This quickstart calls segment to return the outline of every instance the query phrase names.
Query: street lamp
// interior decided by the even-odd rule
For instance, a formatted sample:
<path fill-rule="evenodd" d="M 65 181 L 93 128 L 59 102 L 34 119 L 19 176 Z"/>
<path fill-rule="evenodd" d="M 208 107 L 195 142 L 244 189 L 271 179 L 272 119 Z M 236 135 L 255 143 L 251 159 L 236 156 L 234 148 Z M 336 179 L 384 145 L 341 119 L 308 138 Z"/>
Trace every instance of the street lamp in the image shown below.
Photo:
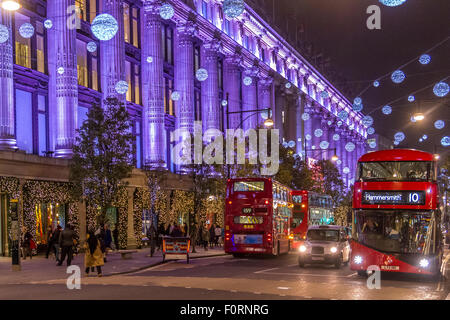
<path fill-rule="evenodd" d="M 331 161 L 335 162 L 340 159 L 339 158 L 336 154 L 335 154 L 331 157 Z"/>
<path fill-rule="evenodd" d="M 274 126 L 274 121 L 270 118 L 266 119 L 264 122 L 264 126 L 268 128 L 270 128 Z"/>
<path fill-rule="evenodd" d="M 424 120 L 425 117 L 423 113 L 416 113 L 413 115 L 413 119 L 416 121 L 420 121 Z"/>
<path fill-rule="evenodd" d="M 21 8 L 21 6 L 19 2 L 14 0 L 4 0 L 6 1 L 2 1 L 1 6 L 2 4 L 2 8 L 8 11 L 15 11 Z"/>

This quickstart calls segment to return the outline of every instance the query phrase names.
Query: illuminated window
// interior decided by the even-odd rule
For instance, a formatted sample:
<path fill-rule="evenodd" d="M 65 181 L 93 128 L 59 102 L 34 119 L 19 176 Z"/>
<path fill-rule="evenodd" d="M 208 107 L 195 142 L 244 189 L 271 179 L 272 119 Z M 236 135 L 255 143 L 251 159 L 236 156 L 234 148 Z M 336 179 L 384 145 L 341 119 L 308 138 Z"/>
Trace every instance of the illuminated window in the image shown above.
<path fill-rule="evenodd" d="M 173 46 L 173 29 L 168 26 L 164 26 L 162 29 L 162 39 L 163 53 L 164 61 L 170 64 L 173 64 L 174 59 Z"/>
<path fill-rule="evenodd" d="M 164 81 L 164 107 L 165 113 L 174 116 L 175 114 L 174 108 L 174 104 L 171 98 L 170 98 L 173 91 L 173 80 L 165 76 Z"/>
<path fill-rule="evenodd" d="M 75 0 L 75 5 L 77 8 L 78 17 L 82 20 L 92 23 L 92 22 L 95 17 L 97 13 L 97 0 Z"/>
<path fill-rule="evenodd" d="M 207 2 L 203 0 L 202 3 L 202 16 L 206 19 L 208 19 L 208 4 Z"/>
<path fill-rule="evenodd" d="M 78 84 L 85 87 L 89 87 L 88 74 L 87 54 L 86 43 L 80 40 L 76 40 L 77 56 L 77 66 Z"/>
<path fill-rule="evenodd" d="M 124 12 L 123 17 L 124 15 L 124 34 L 125 42 L 130 43 L 131 39 L 130 22 L 130 7 L 128 3 L 124 3 L 123 6 Z"/>
<path fill-rule="evenodd" d="M 132 28 L 133 40 L 133 44 L 135 47 L 139 47 L 139 11 L 137 8 L 133 7 L 132 10 Z"/>
<path fill-rule="evenodd" d="M 134 101 L 136 104 L 140 104 L 141 103 L 140 98 L 140 70 L 139 65 L 134 65 L 134 84 L 135 96 Z"/>
<path fill-rule="evenodd" d="M 45 73 L 45 51 L 44 32 L 44 28 L 42 23 L 40 22 L 36 22 L 36 70 L 42 73 Z"/>
<path fill-rule="evenodd" d="M 129 61 L 125 61 L 126 81 L 128 84 L 128 90 L 126 96 L 127 101 L 133 102 L 137 104 L 141 104 L 140 89 L 140 66 Z"/>
<path fill-rule="evenodd" d="M 87 21 L 87 11 L 86 0 L 75 0 L 75 6 L 77 7 L 78 15 L 81 20 Z"/>
<path fill-rule="evenodd" d="M 126 81 L 128 84 L 128 88 L 129 88 L 126 94 L 126 100 L 128 101 L 132 101 L 132 92 L 131 87 L 132 89 L 131 78 L 131 63 L 128 61 L 126 61 L 125 64 L 126 77 Z"/>
<path fill-rule="evenodd" d="M 66 224 L 66 207 L 64 204 L 54 203 L 39 203 L 35 205 L 36 227 L 36 234 L 33 236 L 36 244 L 46 244 L 48 235 L 49 229 L 55 230 L 58 225 L 64 229 Z"/>
<path fill-rule="evenodd" d="M 15 14 L 15 63 L 24 67 L 31 68 L 31 38 L 26 39 L 21 36 L 19 32 L 19 28 L 25 23 L 30 23 L 30 18 L 17 12 Z"/>
<path fill-rule="evenodd" d="M 136 7 L 131 7 L 129 3 L 124 3 L 123 5 L 124 29 L 124 34 L 125 42 L 129 43 L 136 47 L 139 47 L 139 9 Z"/>

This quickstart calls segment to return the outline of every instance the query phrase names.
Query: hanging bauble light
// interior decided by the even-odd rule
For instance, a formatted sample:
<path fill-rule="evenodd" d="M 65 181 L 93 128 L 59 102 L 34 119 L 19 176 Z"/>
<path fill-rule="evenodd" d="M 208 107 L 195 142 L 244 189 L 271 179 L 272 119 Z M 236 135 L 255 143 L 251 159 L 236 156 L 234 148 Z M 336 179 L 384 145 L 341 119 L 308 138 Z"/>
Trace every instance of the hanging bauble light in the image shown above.
<path fill-rule="evenodd" d="M 178 101 L 180 98 L 180 93 L 177 91 L 173 91 L 171 95 L 171 99 L 174 101 Z"/>
<path fill-rule="evenodd" d="M 418 121 L 417 120 L 414 116 L 415 115 L 411 116 L 410 120 L 412 120 L 410 121 L 414 123 Z"/>
<path fill-rule="evenodd" d="M 352 108 L 355 112 L 359 112 L 363 110 L 363 105 L 362 103 L 360 104 L 354 104 L 353 103 Z"/>
<path fill-rule="evenodd" d="M 221 104 L 224 108 L 225 107 L 228 105 L 228 101 L 224 99 L 225 100 L 222 100 Z"/>
<path fill-rule="evenodd" d="M 329 142 L 327 141 L 321 141 L 319 145 L 321 149 L 327 149 L 329 146 Z"/>
<path fill-rule="evenodd" d="M 333 137 L 334 142 L 335 141 L 339 141 L 340 139 L 340 135 L 338 134 L 334 134 Z"/>
<path fill-rule="evenodd" d="M 165 3 L 161 5 L 160 10 L 160 15 L 163 19 L 167 20 L 171 19 L 174 15 L 175 12 L 173 7 L 172 5 L 168 3 Z"/>
<path fill-rule="evenodd" d="M 307 121 L 311 118 L 310 117 L 309 113 L 303 113 L 301 117 L 303 121 Z"/>
<path fill-rule="evenodd" d="M 356 146 L 355 145 L 354 143 L 350 142 L 348 142 L 345 146 L 345 150 L 348 152 L 352 152 L 354 151 Z"/>
<path fill-rule="evenodd" d="M 362 120 L 363 125 L 367 128 L 371 126 L 372 126 L 373 122 L 373 118 L 372 117 L 367 115 L 368 116 L 365 116 Z"/>
<path fill-rule="evenodd" d="M 328 126 L 331 126 L 332 125 L 332 121 L 330 120 L 328 121 L 327 122 Z"/>
<path fill-rule="evenodd" d="M 408 98 L 409 103 L 410 102 L 414 102 L 415 100 L 415 96 L 414 95 L 410 95 Z"/>
<path fill-rule="evenodd" d="M 338 117 L 342 120 L 344 121 L 348 118 L 349 114 L 346 111 L 342 110 L 338 113 Z"/>
<path fill-rule="evenodd" d="M 338 121 L 337 124 L 338 127 L 342 126 L 343 122 L 342 121 Z"/>
<path fill-rule="evenodd" d="M 379 87 L 380 83 L 377 79 L 376 81 L 373 82 L 373 86 L 375 87 Z"/>
<path fill-rule="evenodd" d="M 430 63 L 431 61 L 431 56 L 427 54 L 423 54 L 419 59 L 419 61 L 422 65 L 426 65 Z"/>
<path fill-rule="evenodd" d="M 360 97 L 356 97 L 354 100 L 354 104 L 358 105 L 362 103 L 362 99 Z"/>
<path fill-rule="evenodd" d="M 7 27 L 5 25 L 1 24 L 0 25 L 0 44 L 5 43 L 9 38 L 9 31 Z"/>
<path fill-rule="evenodd" d="M 203 68 L 199 68 L 196 73 L 196 77 L 198 81 L 202 82 L 206 80 L 208 78 L 208 74 L 207 70 Z"/>
<path fill-rule="evenodd" d="M 316 146 L 313 145 L 312 148 L 314 151 L 316 148 Z"/>
<path fill-rule="evenodd" d="M 96 16 L 92 22 L 91 26 L 91 30 L 95 37 L 103 41 L 107 41 L 112 39 L 116 35 L 119 28 L 117 21 L 112 15 L 104 13 L 106 14 L 101 14 Z"/>
<path fill-rule="evenodd" d="M 153 61 L 153 57 L 152 56 L 148 56 L 146 60 L 148 64 L 149 63 L 152 63 Z"/>
<path fill-rule="evenodd" d="M 398 141 L 394 141 L 394 145 L 399 145 L 400 142 Z"/>
<path fill-rule="evenodd" d="M 445 122 L 442 120 L 437 120 L 434 124 L 435 128 L 441 130 L 439 129 L 443 129 L 445 126 Z"/>
<path fill-rule="evenodd" d="M 223 5 L 223 11 L 227 17 L 231 18 L 231 19 L 235 18 L 239 16 L 244 12 L 245 8 L 245 4 L 244 0 L 224 0 Z"/>
<path fill-rule="evenodd" d="M 342 160 L 339 159 L 335 162 L 339 165 L 343 164 L 342 163 Z"/>
<path fill-rule="evenodd" d="M 329 98 L 329 95 L 327 91 L 322 91 L 321 94 L 320 94 L 323 99 L 325 99 Z"/>
<path fill-rule="evenodd" d="M 118 94 L 125 94 L 128 90 L 128 83 L 126 81 L 122 80 L 121 80 L 117 82 L 115 86 L 115 89 Z"/>
<path fill-rule="evenodd" d="M 288 143 L 287 142 L 283 142 L 282 145 L 285 149 L 286 148 L 288 147 Z"/>
<path fill-rule="evenodd" d="M 371 141 L 369 144 L 369 147 L 373 149 L 376 148 L 377 145 L 375 141 Z"/>
<path fill-rule="evenodd" d="M 379 2 L 386 6 L 395 7 L 401 5 L 407 1 L 408 0 L 379 0 Z"/>
<path fill-rule="evenodd" d="M 62 75 L 63 73 L 64 75 L 65 69 L 62 67 L 61 67 L 57 68 L 57 70 L 58 74 Z"/>
<path fill-rule="evenodd" d="M 423 141 L 424 140 L 428 139 L 428 136 L 426 134 L 422 136 Z"/>
<path fill-rule="evenodd" d="M 423 142 L 423 138 L 421 138 L 420 137 L 419 142 Z"/>
<path fill-rule="evenodd" d="M 346 174 L 347 174 L 351 171 L 350 170 L 348 167 L 344 167 L 343 169 L 343 173 Z"/>
<path fill-rule="evenodd" d="M 309 141 L 310 140 L 312 139 L 311 135 L 309 134 L 308 133 L 305 137 L 305 139 Z"/>
<path fill-rule="evenodd" d="M 267 110 L 260 113 L 261 118 L 265 120 L 269 118 L 269 113 Z"/>
<path fill-rule="evenodd" d="M 290 82 L 288 82 L 285 84 L 285 88 L 290 89 L 292 86 Z"/>
<path fill-rule="evenodd" d="M 375 133 L 375 129 L 373 127 L 369 127 L 371 128 L 368 128 L 367 132 L 370 136 L 371 135 Z"/>
<path fill-rule="evenodd" d="M 314 135 L 317 137 L 321 137 L 323 134 L 323 130 L 321 129 L 317 129 L 314 131 Z"/>
<path fill-rule="evenodd" d="M 394 135 L 394 139 L 397 141 L 402 142 L 405 138 L 405 134 L 402 132 L 398 132 Z"/>
<path fill-rule="evenodd" d="M 88 43 L 87 46 L 87 51 L 91 53 L 95 52 L 97 49 L 97 44 L 94 42 L 92 41 Z"/>
<path fill-rule="evenodd" d="M 392 113 L 392 107 L 388 105 L 387 105 L 383 107 L 382 110 L 383 114 L 388 115 Z"/>
<path fill-rule="evenodd" d="M 441 141 L 442 146 L 446 147 L 450 146 L 450 137 L 448 136 L 446 136 L 442 138 Z"/>
<path fill-rule="evenodd" d="M 295 146 L 295 142 L 291 140 L 291 141 L 288 142 L 288 147 L 290 148 L 294 148 Z"/>
<path fill-rule="evenodd" d="M 243 81 L 244 85 L 248 86 L 252 84 L 253 81 L 251 77 L 247 76 L 245 77 L 244 77 Z"/>
<path fill-rule="evenodd" d="M 404 81 L 406 77 L 403 71 L 399 70 L 397 70 L 392 73 L 391 78 L 393 82 L 399 84 L 397 83 L 402 83 Z"/>
<path fill-rule="evenodd" d="M 433 89 L 434 94 L 439 97 L 443 97 L 447 95 L 449 91 L 449 86 L 447 83 L 443 82 L 440 82 L 436 84 Z"/>
<path fill-rule="evenodd" d="M 47 29 L 51 29 L 53 25 L 53 24 L 52 20 L 48 19 L 47 18 L 44 22 L 44 27 Z"/>
<path fill-rule="evenodd" d="M 19 33 L 22 37 L 27 39 L 32 37 L 34 34 L 35 30 L 32 24 L 30 23 L 25 23 L 21 25 L 19 29 Z"/>
<path fill-rule="evenodd" d="M 349 125 L 348 129 L 350 130 L 354 130 L 355 126 L 353 123 Z"/>

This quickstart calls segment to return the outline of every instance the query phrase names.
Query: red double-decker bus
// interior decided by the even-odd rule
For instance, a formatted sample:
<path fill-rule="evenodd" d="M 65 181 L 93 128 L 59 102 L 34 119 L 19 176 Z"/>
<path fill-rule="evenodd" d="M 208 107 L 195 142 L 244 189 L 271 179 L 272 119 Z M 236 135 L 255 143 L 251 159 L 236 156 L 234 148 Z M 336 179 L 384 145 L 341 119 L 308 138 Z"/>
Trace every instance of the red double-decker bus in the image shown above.
<path fill-rule="evenodd" d="M 290 249 L 289 233 L 290 229 L 289 225 L 292 214 L 291 190 L 287 187 L 269 178 L 242 178 L 240 179 L 229 179 L 227 183 L 225 210 L 225 239 L 224 244 L 225 252 L 238 256 L 245 254 L 265 254 L 278 255 L 282 253 L 287 253 Z"/>
<path fill-rule="evenodd" d="M 431 275 L 439 275 L 443 252 L 443 246 L 441 224 L 441 215 L 438 202 L 439 198 L 436 180 L 437 176 L 437 164 L 432 154 L 416 150 L 402 149 L 376 151 L 364 155 L 358 160 L 357 177 L 354 187 L 353 203 L 352 236 L 353 240 L 351 245 L 352 251 L 351 269 L 357 271 L 361 275 L 365 275 L 369 266 L 378 266 L 383 271 Z"/>
<path fill-rule="evenodd" d="M 292 194 L 293 210 L 293 215 L 291 221 L 291 230 L 292 248 L 296 249 L 299 247 L 306 237 L 306 233 L 310 225 L 323 225 L 334 224 L 333 204 L 331 196 L 303 190 L 294 190 L 290 193 Z"/>

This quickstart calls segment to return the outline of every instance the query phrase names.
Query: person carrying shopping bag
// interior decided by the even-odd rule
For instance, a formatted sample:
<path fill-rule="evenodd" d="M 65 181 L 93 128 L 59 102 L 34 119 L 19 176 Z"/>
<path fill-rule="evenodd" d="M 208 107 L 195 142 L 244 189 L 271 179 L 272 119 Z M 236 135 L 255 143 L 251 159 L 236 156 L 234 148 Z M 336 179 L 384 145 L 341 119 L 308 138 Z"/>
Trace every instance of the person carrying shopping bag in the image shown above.
<path fill-rule="evenodd" d="M 97 270 L 98 277 L 102 277 L 102 272 L 101 268 L 104 264 L 103 255 L 100 242 L 95 235 L 93 231 L 89 231 L 88 236 L 87 234 L 87 239 L 84 245 L 85 253 L 85 272 L 88 277 L 90 271 L 94 272 L 94 266 Z"/>

